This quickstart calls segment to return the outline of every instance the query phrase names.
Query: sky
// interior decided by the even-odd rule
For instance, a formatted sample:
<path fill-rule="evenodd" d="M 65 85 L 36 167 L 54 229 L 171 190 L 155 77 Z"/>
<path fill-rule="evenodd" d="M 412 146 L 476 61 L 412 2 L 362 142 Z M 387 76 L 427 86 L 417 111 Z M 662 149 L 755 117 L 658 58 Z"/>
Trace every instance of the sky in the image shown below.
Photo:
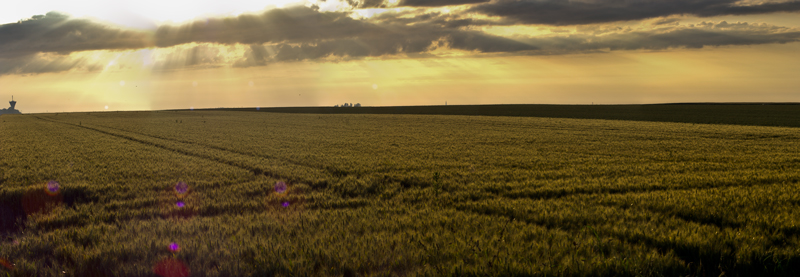
<path fill-rule="evenodd" d="M 365 106 L 501 104 L 635 104 L 689 102 L 800 102 L 800 15 L 800 1 L 780 0 L 372 0 L 162 1 L 148 0 L 126 1 L 57 1 L 31 0 L 16 2 L 0 11 L 0 98 L 14 98 L 22 113 L 95 111 L 149 110 L 232 107 L 326 106 L 357 102 Z"/>

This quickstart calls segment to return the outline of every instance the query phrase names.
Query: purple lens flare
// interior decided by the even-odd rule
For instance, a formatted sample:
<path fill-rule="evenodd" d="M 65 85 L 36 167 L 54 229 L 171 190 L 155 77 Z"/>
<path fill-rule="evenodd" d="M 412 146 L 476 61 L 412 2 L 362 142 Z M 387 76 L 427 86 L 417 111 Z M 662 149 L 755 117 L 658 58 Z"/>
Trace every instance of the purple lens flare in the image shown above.
<path fill-rule="evenodd" d="M 288 201 L 284 201 L 282 204 L 283 207 L 288 207 L 289 206 L 289 202 Z"/>
<path fill-rule="evenodd" d="M 169 250 L 172 252 L 178 252 L 180 249 L 179 245 L 177 243 L 173 242 L 169 244 Z"/>
<path fill-rule="evenodd" d="M 188 185 L 184 182 L 178 182 L 175 186 L 174 188 L 177 193 L 180 194 L 185 194 L 187 191 L 188 193 Z"/>
<path fill-rule="evenodd" d="M 280 181 L 276 183 L 274 187 L 276 192 L 279 194 L 282 194 L 286 192 L 287 188 L 286 182 Z"/>
<path fill-rule="evenodd" d="M 57 193 L 59 189 L 59 184 L 58 182 L 54 180 L 50 180 L 47 184 L 47 191 L 50 193 Z"/>
<path fill-rule="evenodd" d="M 176 205 L 178 208 L 182 208 L 185 207 L 185 203 L 182 201 L 177 201 Z"/>

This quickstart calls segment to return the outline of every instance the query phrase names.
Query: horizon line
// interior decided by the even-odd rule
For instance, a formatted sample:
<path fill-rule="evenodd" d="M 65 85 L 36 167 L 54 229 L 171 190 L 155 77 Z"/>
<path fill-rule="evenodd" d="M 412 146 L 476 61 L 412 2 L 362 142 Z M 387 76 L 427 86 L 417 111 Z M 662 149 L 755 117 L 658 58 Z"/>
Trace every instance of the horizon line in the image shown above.
<path fill-rule="evenodd" d="M 800 105 L 800 102 L 664 102 L 662 103 L 626 104 L 597 104 L 593 103 L 589 104 L 499 104 L 458 104 L 436 105 L 412 105 L 390 106 L 371 106 L 351 107 L 331 106 L 327 105 L 323 106 L 282 106 L 262 107 L 258 106 L 250 107 L 226 107 L 204 108 L 159 109 L 151 110 L 110 110 L 88 111 L 71 111 L 27 113 L 19 113 L 22 114 L 48 114 L 71 113 L 80 113 L 85 112 L 89 113 L 104 112 L 146 112 L 169 111 L 194 111 L 217 110 L 235 109 L 239 110 L 244 109 L 253 109 L 257 110 L 264 109 L 280 109 L 303 108 L 347 108 L 351 109 L 366 108 L 392 108 L 415 107 L 445 107 L 456 106 L 460 107 L 471 106 L 565 106 L 637 106 L 664 105 Z M 2 111 L 8 111 L 5 107 Z"/>

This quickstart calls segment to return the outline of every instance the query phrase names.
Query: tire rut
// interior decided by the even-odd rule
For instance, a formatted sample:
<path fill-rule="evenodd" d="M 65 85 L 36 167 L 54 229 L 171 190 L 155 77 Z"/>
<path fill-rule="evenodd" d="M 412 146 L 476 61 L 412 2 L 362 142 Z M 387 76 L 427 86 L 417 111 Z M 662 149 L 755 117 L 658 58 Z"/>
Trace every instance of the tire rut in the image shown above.
<path fill-rule="evenodd" d="M 312 168 L 329 171 L 326 167 L 315 166 L 305 163 L 298 162 L 290 159 L 282 158 L 276 156 L 264 155 L 257 155 L 214 145 L 171 138 L 147 134 L 145 133 L 127 130 L 119 128 L 112 127 L 104 125 L 97 125 L 106 128 L 107 128 L 123 132 L 126 132 L 152 138 L 170 141 L 187 144 L 200 146 L 217 150 L 222 151 L 228 152 L 240 155 L 266 159 L 279 160 L 296 166 Z"/>
<path fill-rule="evenodd" d="M 198 158 L 235 167 L 247 170 L 256 175 L 262 175 L 273 178 L 289 180 L 290 182 L 307 183 L 313 186 L 323 186 L 326 184 L 317 184 L 317 182 L 312 180 L 305 180 L 297 177 L 281 174 L 280 174 L 237 162 L 216 157 L 194 153 L 191 151 L 176 148 L 155 142 L 145 140 L 122 134 L 119 134 L 83 125 L 77 125 L 70 123 L 36 117 L 38 119 L 49 122 L 77 127 L 101 133 L 107 135 L 150 146 L 170 151 L 184 155 Z"/>

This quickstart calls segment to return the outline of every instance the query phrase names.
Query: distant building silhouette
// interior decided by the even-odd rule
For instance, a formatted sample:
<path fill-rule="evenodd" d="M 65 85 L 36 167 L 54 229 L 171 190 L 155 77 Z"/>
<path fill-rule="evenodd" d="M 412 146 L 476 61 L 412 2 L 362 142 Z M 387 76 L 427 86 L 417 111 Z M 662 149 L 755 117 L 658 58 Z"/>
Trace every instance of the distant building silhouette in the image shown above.
<path fill-rule="evenodd" d="M 338 105 L 333 106 L 336 107 L 361 107 L 361 104 L 359 103 L 354 104 L 352 103 L 345 103 L 340 106 Z"/>
<path fill-rule="evenodd" d="M 21 112 L 20 111 L 15 109 L 15 106 L 17 102 L 13 100 L 13 96 L 12 94 L 12 99 L 10 102 L 9 100 L 10 108 L 0 110 L 0 115 L 5 114 L 21 114 Z"/>

